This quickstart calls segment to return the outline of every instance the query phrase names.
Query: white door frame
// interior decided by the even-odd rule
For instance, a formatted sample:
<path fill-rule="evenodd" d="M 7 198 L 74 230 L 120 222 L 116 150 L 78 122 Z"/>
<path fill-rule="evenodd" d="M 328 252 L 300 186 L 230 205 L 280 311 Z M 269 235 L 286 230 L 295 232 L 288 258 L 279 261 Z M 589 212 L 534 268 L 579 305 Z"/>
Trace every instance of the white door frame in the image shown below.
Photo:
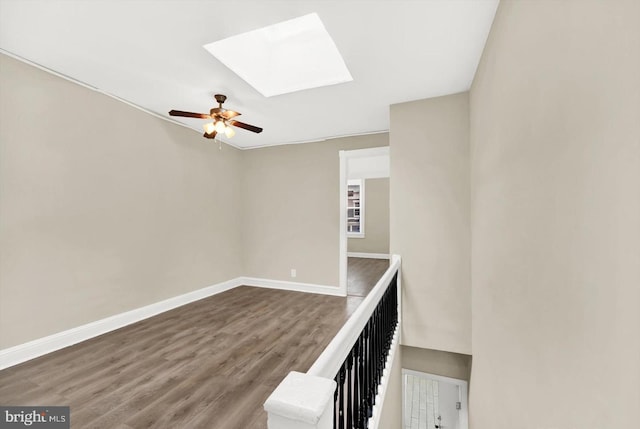
<path fill-rule="evenodd" d="M 459 387 L 460 395 L 459 400 L 461 403 L 461 408 L 459 411 L 459 419 L 460 429 L 468 429 L 468 382 L 464 380 L 447 377 L 423 372 L 402 368 L 402 429 L 405 429 L 405 397 L 406 379 L 405 375 L 413 375 L 415 376 L 457 385 Z"/>
<path fill-rule="evenodd" d="M 346 202 L 347 189 L 347 185 L 349 177 L 348 160 L 351 158 L 357 158 L 389 155 L 389 146 L 355 150 L 339 150 L 340 170 L 339 194 L 340 198 L 339 208 L 340 212 L 339 243 L 339 291 L 342 296 L 347 296 L 347 247 L 348 243 L 346 230 L 347 216 Z"/>

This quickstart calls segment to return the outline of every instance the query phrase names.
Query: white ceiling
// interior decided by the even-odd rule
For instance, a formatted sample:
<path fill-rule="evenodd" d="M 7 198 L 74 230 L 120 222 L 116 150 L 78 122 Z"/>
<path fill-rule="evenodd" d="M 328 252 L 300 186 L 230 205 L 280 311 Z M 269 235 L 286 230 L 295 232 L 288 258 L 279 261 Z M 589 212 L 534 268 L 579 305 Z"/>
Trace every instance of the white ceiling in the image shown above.
<path fill-rule="evenodd" d="M 265 128 L 260 135 L 239 129 L 229 143 L 243 148 L 321 140 L 332 137 L 380 132 L 389 130 L 389 104 L 461 92 L 469 89 L 498 4 L 498 0 L 338 0 L 302 1 L 118 0 L 0 0 L 0 49 L 82 82 L 167 118 L 170 109 L 207 113 L 214 106 L 213 93 L 227 94 L 228 99 L 224 106 L 243 113 L 239 120 Z M 266 98 L 208 53 L 202 45 L 238 34 L 304 15 L 317 12 L 337 46 L 354 80 L 346 83 Z M 180 122 L 202 134 L 203 119 L 179 118 Z M 81 106 L 63 106 L 68 109 Z"/>

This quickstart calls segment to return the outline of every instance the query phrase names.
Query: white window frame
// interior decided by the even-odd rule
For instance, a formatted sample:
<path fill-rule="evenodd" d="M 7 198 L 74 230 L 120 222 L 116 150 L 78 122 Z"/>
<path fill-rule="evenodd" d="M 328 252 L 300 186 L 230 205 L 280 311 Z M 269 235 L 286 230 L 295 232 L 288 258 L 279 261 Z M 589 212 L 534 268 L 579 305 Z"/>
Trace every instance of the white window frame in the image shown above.
<path fill-rule="evenodd" d="M 359 198 L 359 232 L 348 232 L 348 214 L 347 217 L 347 225 L 344 227 L 347 228 L 347 238 L 365 238 L 365 214 L 366 210 L 365 205 L 365 179 L 349 179 L 347 185 L 347 202 L 348 200 L 348 186 L 358 185 L 360 189 L 359 190 L 360 195 Z M 347 212 L 351 209 L 356 209 L 353 207 L 349 207 L 347 203 Z"/>

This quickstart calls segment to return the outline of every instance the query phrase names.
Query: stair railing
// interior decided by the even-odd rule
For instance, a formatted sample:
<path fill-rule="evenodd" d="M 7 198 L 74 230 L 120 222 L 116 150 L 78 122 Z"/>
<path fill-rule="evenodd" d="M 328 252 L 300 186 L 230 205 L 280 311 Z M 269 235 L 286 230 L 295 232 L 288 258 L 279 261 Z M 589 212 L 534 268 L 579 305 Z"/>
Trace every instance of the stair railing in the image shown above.
<path fill-rule="evenodd" d="M 390 366 L 399 343 L 400 312 L 400 272 L 401 258 L 393 254 L 390 266 L 372 290 L 306 373 L 290 372 L 263 405 L 268 413 L 268 429 L 376 429 L 389 375 Z"/>

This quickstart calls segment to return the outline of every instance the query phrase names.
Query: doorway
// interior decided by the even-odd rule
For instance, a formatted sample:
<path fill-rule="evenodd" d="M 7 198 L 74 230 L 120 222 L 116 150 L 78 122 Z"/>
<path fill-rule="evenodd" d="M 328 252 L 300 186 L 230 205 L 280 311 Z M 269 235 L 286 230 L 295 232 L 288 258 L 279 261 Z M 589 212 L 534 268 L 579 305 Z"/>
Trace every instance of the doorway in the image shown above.
<path fill-rule="evenodd" d="M 467 381 L 405 369 L 402 369 L 403 383 L 403 429 L 468 429 L 467 393 L 468 385 Z"/>
<path fill-rule="evenodd" d="M 364 192 L 365 188 L 364 183 L 367 179 L 381 179 L 390 177 L 390 169 L 389 146 L 365 149 L 345 151 L 339 151 L 340 165 L 340 184 L 339 195 L 340 199 L 339 258 L 339 286 L 341 294 L 348 295 L 348 242 L 349 236 L 363 240 L 367 238 L 366 226 L 364 222 L 364 214 L 366 210 Z M 358 253 L 350 256 L 369 258 L 372 254 Z M 351 183 L 353 195 L 351 199 L 348 198 Z M 346 207 L 350 202 L 354 207 Z M 349 225 L 353 231 L 348 232 Z M 359 183 L 356 190 L 355 182 Z"/>

